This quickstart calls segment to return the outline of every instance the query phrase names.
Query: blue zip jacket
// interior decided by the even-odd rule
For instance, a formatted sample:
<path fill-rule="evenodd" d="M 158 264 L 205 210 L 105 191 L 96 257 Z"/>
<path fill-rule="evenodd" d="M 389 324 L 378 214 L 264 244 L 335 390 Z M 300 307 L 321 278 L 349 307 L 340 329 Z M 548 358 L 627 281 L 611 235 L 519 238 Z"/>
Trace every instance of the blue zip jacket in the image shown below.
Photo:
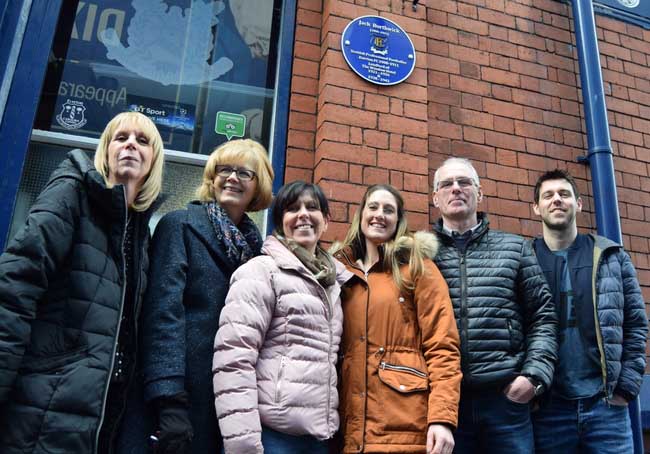
<path fill-rule="evenodd" d="M 594 254 L 578 254 L 579 260 L 589 260 L 592 265 L 592 296 L 597 317 L 595 317 L 595 330 L 606 396 L 611 397 L 614 393 L 629 399 L 636 397 L 639 393 L 645 367 L 645 349 L 647 333 L 647 318 L 645 312 L 645 305 L 634 267 L 628 254 L 624 251 L 622 246 L 606 238 L 595 235 L 578 235 L 577 241 L 585 241 L 590 243 Z M 543 271 L 548 275 L 555 266 L 543 238 L 537 238 L 532 243 Z"/>

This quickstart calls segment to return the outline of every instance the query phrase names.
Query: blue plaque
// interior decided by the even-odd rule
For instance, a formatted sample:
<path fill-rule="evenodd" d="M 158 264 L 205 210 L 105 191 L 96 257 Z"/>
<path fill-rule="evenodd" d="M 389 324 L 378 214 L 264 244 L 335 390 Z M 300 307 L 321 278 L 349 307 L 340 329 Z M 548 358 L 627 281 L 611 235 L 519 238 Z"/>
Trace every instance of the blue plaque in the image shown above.
<path fill-rule="evenodd" d="M 343 32 L 341 40 L 341 47 L 345 60 L 354 72 L 367 81 L 379 85 L 396 85 L 409 77 L 415 66 L 415 51 L 412 41 L 405 31 L 394 22 L 382 17 L 369 15 L 356 18 L 347 25 Z"/>

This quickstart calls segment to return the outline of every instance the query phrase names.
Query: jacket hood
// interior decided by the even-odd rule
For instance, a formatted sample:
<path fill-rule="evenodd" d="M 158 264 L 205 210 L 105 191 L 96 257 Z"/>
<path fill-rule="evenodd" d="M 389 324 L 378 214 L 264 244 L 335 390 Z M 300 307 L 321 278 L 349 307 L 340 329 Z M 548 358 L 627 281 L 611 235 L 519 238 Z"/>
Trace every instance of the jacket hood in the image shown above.
<path fill-rule="evenodd" d="M 107 207 L 116 207 L 118 211 L 112 214 L 118 215 L 118 220 L 125 208 L 124 190 L 120 184 L 113 187 L 108 187 L 103 177 L 96 169 L 88 153 L 80 149 L 75 149 L 67 153 L 66 158 L 55 170 L 52 174 L 49 181 L 50 182 L 60 178 L 69 178 L 84 182 L 85 186 L 88 190 L 90 198 L 100 205 Z M 162 204 L 169 197 L 165 194 L 160 194 L 147 210 L 146 209 L 143 213 L 147 223 L 151 216 Z"/>
<path fill-rule="evenodd" d="M 279 268 L 289 269 L 303 270 L 306 272 L 311 274 L 298 258 L 290 251 L 273 235 L 269 235 L 265 240 L 261 249 L 262 253 L 273 258 Z M 332 257 L 336 270 L 336 279 L 340 286 L 341 285 L 350 279 L 353 275 L 344 265 L 335 258 Z"/>
<path fill-rule="evenodd" d="M 623 248 L 620 244 L 602 236 L 593 234 L 589 234 L 593 239 L 595 247 L 603 251 L 609 248 Z"/>
<path fill-rule="evenodd" d="M 88 173 L 95 172 L 99 178 L 103 181 L 103 179 L 96 170 L 87 153 L 80 149 L 76 149 L 69 152 L 64 160 L 54 171 L 51 176 L 50 181 L 63 177 L 72 178 L 79 180 L 83 180 Z"/>
<path fill-rule="evenodd" d="M 425 257 L 433 258 L 437 253 L 439 249 L 439 243 L 438 239 L 436 235 L 432 233 L 424 231 L 419 231 L 414 233 L 409 250 L 414 246 L 412 245 L 418 245 L 423 251 Z"/>

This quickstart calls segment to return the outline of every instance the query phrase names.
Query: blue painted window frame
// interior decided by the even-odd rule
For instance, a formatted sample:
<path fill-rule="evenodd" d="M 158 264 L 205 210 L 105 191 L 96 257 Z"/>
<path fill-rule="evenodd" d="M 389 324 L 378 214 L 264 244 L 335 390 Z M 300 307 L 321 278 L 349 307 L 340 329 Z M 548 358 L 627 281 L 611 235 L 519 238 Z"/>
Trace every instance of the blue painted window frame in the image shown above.
<path fill-rule="evenodd" d="M 0 128 L 0 202 L 0 249 L 4 249 L 27 150 L 32 127 L 46 70 L 50 46 L 42 45 L 53 41 L 62 0 L 33 0 L 20 51 L 16 64 Z M 5 10 L 0 35 L 14 37 L 23 2 L 10 2 L 10 6 Z M 0 60 L 0 65 L 6 68 L 7 56 L 3 48 L 1 56 L 4 60 Z"/>

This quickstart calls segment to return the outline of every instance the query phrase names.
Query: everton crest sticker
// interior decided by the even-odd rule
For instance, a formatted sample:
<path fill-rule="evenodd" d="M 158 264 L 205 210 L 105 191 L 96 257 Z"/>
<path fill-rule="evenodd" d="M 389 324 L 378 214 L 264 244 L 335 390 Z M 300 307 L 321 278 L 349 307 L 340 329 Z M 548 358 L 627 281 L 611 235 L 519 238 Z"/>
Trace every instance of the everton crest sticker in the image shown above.
<path fill-rule="evenodd" d="M 61 112 L 56 117 L 57 122 L 64 128 L 72 130 L 82 128 L 87 122 L 85 115 L 86 108 L 83 102 L 70 100 L 68 98 L 62 106 Z"/>

